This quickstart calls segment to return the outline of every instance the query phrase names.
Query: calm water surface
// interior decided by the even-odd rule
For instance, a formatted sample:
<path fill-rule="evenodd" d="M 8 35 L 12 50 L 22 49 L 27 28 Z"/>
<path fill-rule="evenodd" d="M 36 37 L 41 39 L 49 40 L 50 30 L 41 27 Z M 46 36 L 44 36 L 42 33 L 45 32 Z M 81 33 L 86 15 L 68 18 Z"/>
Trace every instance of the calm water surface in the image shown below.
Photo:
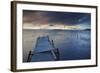
<path fill-rule="evenodd" d="M 27 60 L 28 54 L 30 50 L 33 50 L 33 52 L 35 47 L 36 41 L 36 39 L 40 36 L 42 36 L 49 35 L 50 39 L 52 39 L 54 42 L 55 47 L 58 48 L 59 48 L 60 54 L 60 60 L 75 60 L 86 59 L 90 59 L 91 57 L 91 51 L 90 53 L 91 49 L 91 39 L 90 34 L 91 36 L 90 30 L 23 30 L 23 62 L 26 62 Z"/>

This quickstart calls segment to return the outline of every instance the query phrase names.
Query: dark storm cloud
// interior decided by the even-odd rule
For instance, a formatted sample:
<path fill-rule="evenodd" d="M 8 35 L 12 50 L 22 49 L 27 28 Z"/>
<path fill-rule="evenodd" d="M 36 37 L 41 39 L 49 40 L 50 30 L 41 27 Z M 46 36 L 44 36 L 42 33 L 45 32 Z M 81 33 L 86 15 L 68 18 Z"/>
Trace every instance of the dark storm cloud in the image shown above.
<path fill-rule="evenodd" d="M 52 23 L 59 23 L 67 25 L 75 25 L 79 23 L 86 22 L 90 21 L 90 14 L 86 13 L 78 13 L 64 12 L 49 12 L 45 15 L 48 17 L 49 17 L 49 22 Z M 80 20 L 82 21 L 79 21 Z"/>
<path fill-rule="evenodd" d="M 46 24 L 46 23 L 50 24 L 54 24 L 69 25 L 76 25 L 82 23 L 88 23 L 88 25 L 89 25 L 91 21 L 91 17 L 90 13 L 79 13 L 65 12 L 57 12 L 43 11 L 34 11 L 24 10 L 23 13 L 23 22 L 29 22 L 42 24 Z"/>
<path fill-rule="evenodd" d="M 45 17 L 45 13 L 44 12 L 36 11 L 31 11 L 27 10 L 29 11 L 25 10 L 23 12 L 23 23 L 29 22 L 27 23 L 34 23 L 39 24 L 37 23 L 42 24 L 44 24 L 48 22 L 48 18 Z"/>

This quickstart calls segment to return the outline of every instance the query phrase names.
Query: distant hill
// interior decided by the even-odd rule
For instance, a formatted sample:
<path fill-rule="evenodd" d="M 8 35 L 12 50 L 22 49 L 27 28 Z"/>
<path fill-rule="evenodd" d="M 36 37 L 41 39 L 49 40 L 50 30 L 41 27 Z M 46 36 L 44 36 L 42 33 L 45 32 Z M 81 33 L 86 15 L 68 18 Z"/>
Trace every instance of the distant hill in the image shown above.
<path fill-rule="evenodd" d="M 83 29 L 89 31 L 92 29 Z"/>

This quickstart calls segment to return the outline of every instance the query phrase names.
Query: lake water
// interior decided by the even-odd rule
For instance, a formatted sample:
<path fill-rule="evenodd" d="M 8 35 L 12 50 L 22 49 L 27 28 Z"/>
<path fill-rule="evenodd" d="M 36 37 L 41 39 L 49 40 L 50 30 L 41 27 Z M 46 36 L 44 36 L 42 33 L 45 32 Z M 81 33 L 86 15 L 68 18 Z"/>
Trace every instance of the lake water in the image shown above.
<path fill-rule="evenodd" d="M 91 57 L 91 35 L 90 30 L 23 30 L 23 62 L 26 62 L 28 57 L 28 54 L 30 50 L 33 51 L 34 51 L 35 46 L 37 38 L 40 36 L 44 36 L 48 35 L 50 39 L 54 41 L 54 44 L 56 48 L 59 48 L 60 54 L 60 60 L 75 60 L 86 59 L 90 59 Z"/>

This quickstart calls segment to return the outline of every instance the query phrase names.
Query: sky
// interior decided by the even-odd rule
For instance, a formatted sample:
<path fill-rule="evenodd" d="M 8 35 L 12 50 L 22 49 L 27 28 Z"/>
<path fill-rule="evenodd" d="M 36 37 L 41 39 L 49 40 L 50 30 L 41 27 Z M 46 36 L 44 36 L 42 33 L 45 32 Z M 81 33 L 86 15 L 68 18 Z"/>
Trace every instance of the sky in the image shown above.
<path fill-rule="evenodd" d="M 82 13 L 68 12 L 59 12 L 53 11 L 55 12 L 51 11 L 53 12 L 49 11 L 39 11 L 27 10 L 23 10 L 23 28 L 26 29 L 59 29 L 74 30 L 89 29 L 90 29 L 91 23 L 91 14 L 89 13 Z"/>

